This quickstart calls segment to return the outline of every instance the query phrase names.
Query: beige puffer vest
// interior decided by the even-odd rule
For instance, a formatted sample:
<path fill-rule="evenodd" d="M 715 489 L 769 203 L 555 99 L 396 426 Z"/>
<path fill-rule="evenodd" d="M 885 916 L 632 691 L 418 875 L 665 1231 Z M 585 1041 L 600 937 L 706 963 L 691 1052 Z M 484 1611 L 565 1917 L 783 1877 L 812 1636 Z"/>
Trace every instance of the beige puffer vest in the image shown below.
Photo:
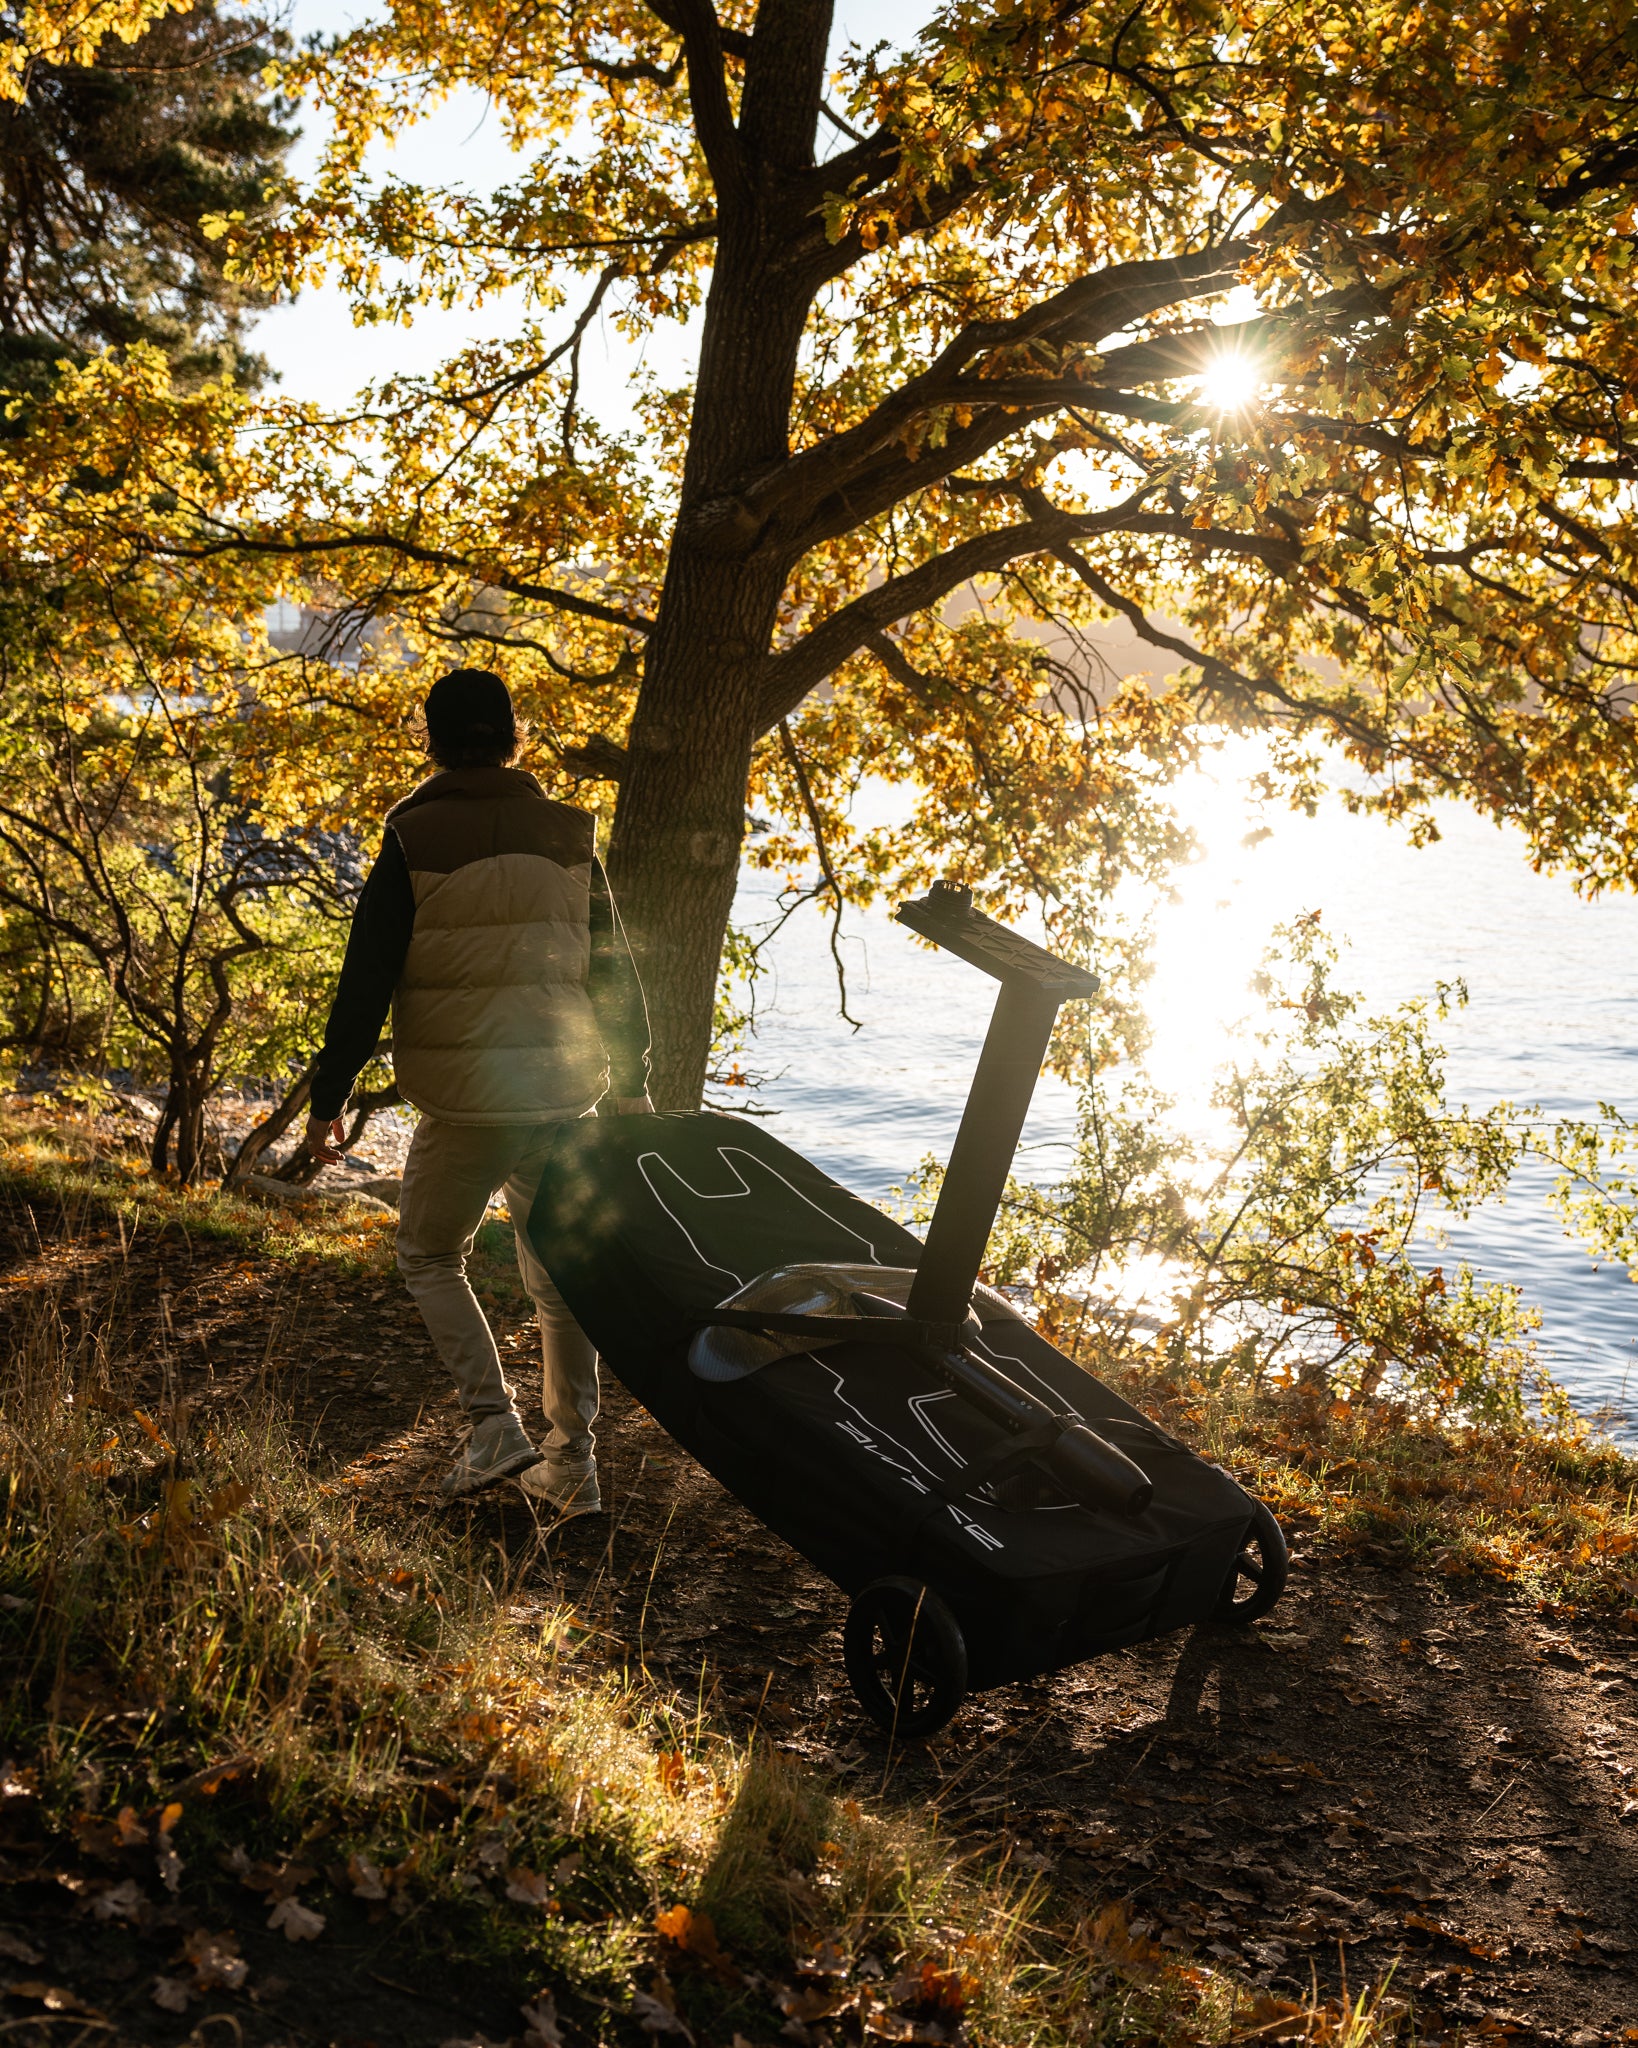
<path fill-rule="evenodd" d="M 393 1061 L 399 1088 L 410 1103 L 441 1121 L 459 1124 L 539 1123 L 585 1112 L 606 1086 L 607 1064 L 587 990 L 590 950 L 589 903 L 595 828 L 590 815 L 547 798 L 530 774 L 498 767 L 438 773 L 394 809 L 386 820 L 405 852 L 416 904 L 412 937 L 393 999 Z"/>

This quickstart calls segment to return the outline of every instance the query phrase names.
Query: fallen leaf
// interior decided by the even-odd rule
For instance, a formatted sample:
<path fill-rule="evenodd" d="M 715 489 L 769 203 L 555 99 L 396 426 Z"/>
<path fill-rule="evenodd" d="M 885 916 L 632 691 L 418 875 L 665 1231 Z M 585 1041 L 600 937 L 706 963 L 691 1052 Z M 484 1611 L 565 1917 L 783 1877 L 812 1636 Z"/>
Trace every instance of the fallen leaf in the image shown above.
<path fill-rule="evenodd" d="M 861 2005 L 861 2023 L 865 2032 L 872 2037 L 896 2043 L 910 2043 L 917 2040 L 919 2031 L 915 2022 L 907 2016 L 877 2003 L 867 2001 Z"/>
<path fill-rule="evenodd" d="M 225 1485 L 211 1494 L 201 1503 L 198 1519 L 209 1524 L 218 1523 L 246 1504 L 251 1499 L 251 1489 L 242 1483 L 235 1482 Z"/>
<path fill-rule="evenodd" d="M 200 1795 L 214 1797 L 223 1787 L 253 1772 L 256 1767 L 256 1758 L 248 1753 L 222 1759 L 195 1772 L 173 1788 L 169 1796 L 172 1801 L 179 1801 L 185 1796 Z"/>
<path fill-rule="evenodd" d="M 922 2007 L 936 2009 L 939 2013 L 960 2014 L 978 1987 L 977 1979 L 958 1970 L 942 1970 L 931 1961 L 924 1962 L 917 1973 L 914 2001 Z M 900 2003 L 911 2002 L 901 1998 Z"/>
<path fill-rule="evenodd" d="M 90 1910 L 94 1918 L 104 1921 L 130 1921 L 136 1919 L 147 1906 L 147 1899 L 135 1879 L 127 1879 L 92 1896 L 90 1900 Z"/>
<path fill-rule="evenodd" d="M 534 1906 L 544 1906 L 549 1903 L 552 1893 L 550 1877 L 519 1866 L 506 1871 L 505 1897 L 517 1902 Z"/>
<path fill-rule="evenodd" d="M 1116 1903 L 1105 1907 L 1094 1917 L 1082 1922 L 1076 1931 L 1079 1938 L 1097 1956 L 1123 1970 L 1137 1974 L 1152 1974 L 1164 1958 L 1158 1947 L 1147 1939 L 1145 1934 L 1130 1923 L 1124 1906 Z"/>
<path fill-rule="evenodd" d="M 36 1980 L 12 1981 L 0 1986 L 0 1991 L 6 1996 L 41 2003 L 47 2010 L 82 2014 L 101 2018 L 97 2009 L 81 2000 L 72 1992 L 59 1986 Z"/>
<path fill-rule="evenodd" d="M 658 1913 L 655 1922 L 656 1931 L 725 1981 L 738 1981 L 739 1971 L 721 1946 L 710 1914 L 695 1911 L 684 1905 L 678 1905 Z"/>
<path fill-rule="evenodd" d="M 174 1447 L 169 1439 L 141 1409 L 132 1409 L 132 1417 L 150 1440 L 167 1453 L 174 1453 Z"/>
<path fill-rule="evenodd" d="M 687 1771 L 686 1760 L 681 1752 L 673 1750 L 660 1753 L 655 1766 L 662 1785 L 668 1792 L 679 1796 L 685 1792 L 687 1787 Z"/>
<path fill-rule="evenodd" d="M 42 1960 L 42 1954 L 9 1929 L 0 1928 L 0 1955 L 27 1966 L 38 1965 Z"/>
<path fill-rule="evenodd" d="M 326 1925 L 325 1916 L 303 1905 L 292 1895 L 280 1899 L 273 1907 L 267 1923 L 270 1930 L 283 1932 L 288 1941 L 316 1940 L 323 1932 Z"/>
<path fill-rule="evenodd" d="M 182 1979 L 161 1975 L 155 1979 L 150 1994 L 152 2001 L 163 2010 L 173 2013 L 181 2013 L 186 2011 L 191 1995 L 189 1986 Z"/>
<path fill-rule="evenodd" d="M 1288 2039 L 1304 2041 L 1310 2038 L 1309 2018 L 1302 2007 L 1289 2001 L 1265 1994 L 1256 2000 L 1249 2015 L 1251 2024 L 1227 2038 L 1230 2044 L 1258 2041 L 1275 2042 Z"/>
<path fill-rule="evenodd" d="M 640 2027 L 651 2034 L 678 2034 L 692 2043 L 694 2039 L 692 2031 L 676 2012 L 659 1999 L 640 1991 L 634 1991 L 632 1995 L 633 2010 Z"/>
<path fill-rule="evenodd" d="M 345 1873 L 350 1885 L 353 1896 L 368 1901 L 377 1902 L 387 1900 L 388 1890 L 378 1866 L 369 1858 L 361 1855 L 352 1855 L 348 1860 Z"/>
<path fill-rule="evenodd" d="M 525 2023 L 524 2048 L 564 2048 L 555 2002 L 550 1991 L 542 1991 L 533 2002 L 520 2008 L 521 2015 Z"/>
<path fill-rule="evenodd" d="M 799 1952 L 794 1959 L 794 1965 L 799 1974 L 811 1976 L 847 1976 L 851 1967 L 851 1957 L 835 1938 L 827 1937 L 809 1949 Z"/>
<path fill-rule="evenodd" d="M 196 1988 L 203 1992 L 216 1989 L 237 1990 L 243 1986 L 249 1974 L 249 1963 L 238 1954 L 237 1936 L 231 1931 L 212 1935 L 200 1929 L 186 1937 L 183 1953 L 194 1969 Z"/>
<path fill-rule="evenodd" d="M 258 1863 L 243 1881 L 251 1888 L 265 1891 L 271 1903 L 278 1903 L 287 1899 L 318 1874 L 313 1866 L 292 1862 L 279 1866 Z"/>
<path fill-rule="evenodd" d="M 852 2002 L 854 1994 L 846 1989 L 829 1989 L 816 1985 L 797 1987 L 782 1987 L 775 1992 L 775 2002 L 788 2019 L 802 2025 L 834 2015 Z"/>

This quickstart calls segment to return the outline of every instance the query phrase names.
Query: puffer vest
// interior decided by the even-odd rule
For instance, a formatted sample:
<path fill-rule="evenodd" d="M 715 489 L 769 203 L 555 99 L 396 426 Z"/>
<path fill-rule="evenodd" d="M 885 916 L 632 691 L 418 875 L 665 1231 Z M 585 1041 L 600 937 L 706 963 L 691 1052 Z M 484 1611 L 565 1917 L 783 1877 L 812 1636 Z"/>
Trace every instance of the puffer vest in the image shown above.
<path fill-rule="evenodd" d="M 406 857 L 415 900 L 414 928 L 393 1001 L 393 1061 L 399 1089 L 410 1103 L 441 1122 L 479 1125 L 542 1122 L 584 1113 L 605 1089 L 608 1068 L 587 988 L 590 954 L 589 906 L 595 831 L 590 815 L 547 798 L 530 774 L 496 766 L 436 774 L 388 814 Z"/>

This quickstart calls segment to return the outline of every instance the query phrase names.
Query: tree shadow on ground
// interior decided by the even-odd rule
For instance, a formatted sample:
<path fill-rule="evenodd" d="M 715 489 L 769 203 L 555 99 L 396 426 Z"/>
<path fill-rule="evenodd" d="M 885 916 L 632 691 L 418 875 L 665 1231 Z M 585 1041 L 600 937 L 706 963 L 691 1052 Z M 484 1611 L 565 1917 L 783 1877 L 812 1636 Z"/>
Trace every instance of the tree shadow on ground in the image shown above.
<path fill-rule="evenodd" d="M 890 1748 L 856 1710 L 840 1673 L 841 1594 L 697 1468 L 617 1386 L 609 1385 L 600 1436 L 606 1515 L 550 1529 L 512 1486 L 446 1510 L 432 1488 L 459 1435 L 452 1395 L 382 1243 L 367 1262 L 268 1262 L 239 1235 L 131 1225 L 110 1202 L 27 1200 L 0 1189 L 0 1323 L 51 1316 L 83 1355 L 116 1347 L 135 1397 L 155 1405 L 277 1413 L 319 1467 L 349 1481 L 361 1514 L 435 1516 L 474 1538 L 498 1592 L 539 1610 L 572 1606 L 593 1631 L 610 1669 L 636 1675 L 803 1760 L 834 1787 L 937 1808 L 951 1829 L 999 1846 L 1067 1906 L 1124 1896 L 1154 1940 L 1295 1989 L 1385 1975 L 1433 2015 L 1518 2040 L 1617 2039 L 1638 2009 L 1638 1905 L 1627 1785 L 1638 1765 L 1633 1713 L 1638 1661 L 1631 1641 L 1581 1620 L 1554 1620 L 1504 1589 L 1389 1568 L 1333 1551 L 1299 1554 L 1289 1593 L 1267 1621 L 1245 1632 L 1214 1626 L 972 1699 L 954 1726 L 921 1749 Z M 524 1385 L 537 1369 L 527 1302 L 486 1273 L 503 1351 Z"/>

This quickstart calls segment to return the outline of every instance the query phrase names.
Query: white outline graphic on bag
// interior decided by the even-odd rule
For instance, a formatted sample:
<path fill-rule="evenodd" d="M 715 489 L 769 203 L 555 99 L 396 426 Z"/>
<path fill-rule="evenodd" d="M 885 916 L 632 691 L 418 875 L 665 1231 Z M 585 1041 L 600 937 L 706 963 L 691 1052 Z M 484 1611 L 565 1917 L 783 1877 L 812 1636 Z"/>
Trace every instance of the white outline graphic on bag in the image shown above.
<path fill-rule="evenodd" d="M 718 1156 L 740 1183 L 737 1189 L 713 1196 L 694 1189 L 664 1155 L 653 1151 L 639 1155 L 637 1165 L 656 1202 L 673 1221 L 704 1266 L 727 1275 L 741 1285 L 747 1284 L 744 1276 L 706 1256 L 686 1226 L 665 1201 L 647 1173 L 648 1161 L 657 1161 L 690 1196 L 699 1201 L 739 1200 L 754 1193 L 747 1178 L 731 1163 L 730 1152 L 760 1168 L 817 1215 L 867 1248 L 869 1264 L 882 1264 L 871 1241 L 820 1208 L 774 1168 L 738 1147 L 717 1147 Z"/>
<path fill-rule="evenodd" d="M 746 1285 L 743 1276 L 706 1255 L 689 1229 L 664 1198 L 648 1171 L 650 1160 L 663 1169 L 681 1189 L 697 1201 L 734 1201 L 750 1197 L 754 1192 L 745 1174 L 731 1162 L 730 1151 L 774 1179 L 808 1209 L 867 1248 L 868 1263 L 882 1265 L 872 1240 L 822 1209 L 773 1167 L 740 1148 L 719 1146 L 716 1153 L 740 1186 L 720 1194 L 707 1194 L 695 1189 L 665 1155 L 654 1150 L 638 1155 L 636 1163 L 654 1201 L 675 1225 L 702 1266 Z M 815 1353 L 803 1354 L 833 1378 L 837 1400 L 871 1430 L 877 1431 L 905 1457 L 931 1475 L 933 1469 L 844 1396 L 842 1378 Z M 858 1425 L 840 1421 L 835 1425 L 925 1495 L 933 1491 L 913 1472 L 883 1451 L 873 1437 Z M 963 1473 L 969 1464 L 923 1416 L 921 1404 L 930 1400 L 953 1399 L 955 1394 L 944 1391 L 909 1397 L 908 1404 L 918 1422 Z M 952 1501 L 943 1503 L 962 1531 L 992 1550 L 1004 1549 L 1004 1542 Z"/>

